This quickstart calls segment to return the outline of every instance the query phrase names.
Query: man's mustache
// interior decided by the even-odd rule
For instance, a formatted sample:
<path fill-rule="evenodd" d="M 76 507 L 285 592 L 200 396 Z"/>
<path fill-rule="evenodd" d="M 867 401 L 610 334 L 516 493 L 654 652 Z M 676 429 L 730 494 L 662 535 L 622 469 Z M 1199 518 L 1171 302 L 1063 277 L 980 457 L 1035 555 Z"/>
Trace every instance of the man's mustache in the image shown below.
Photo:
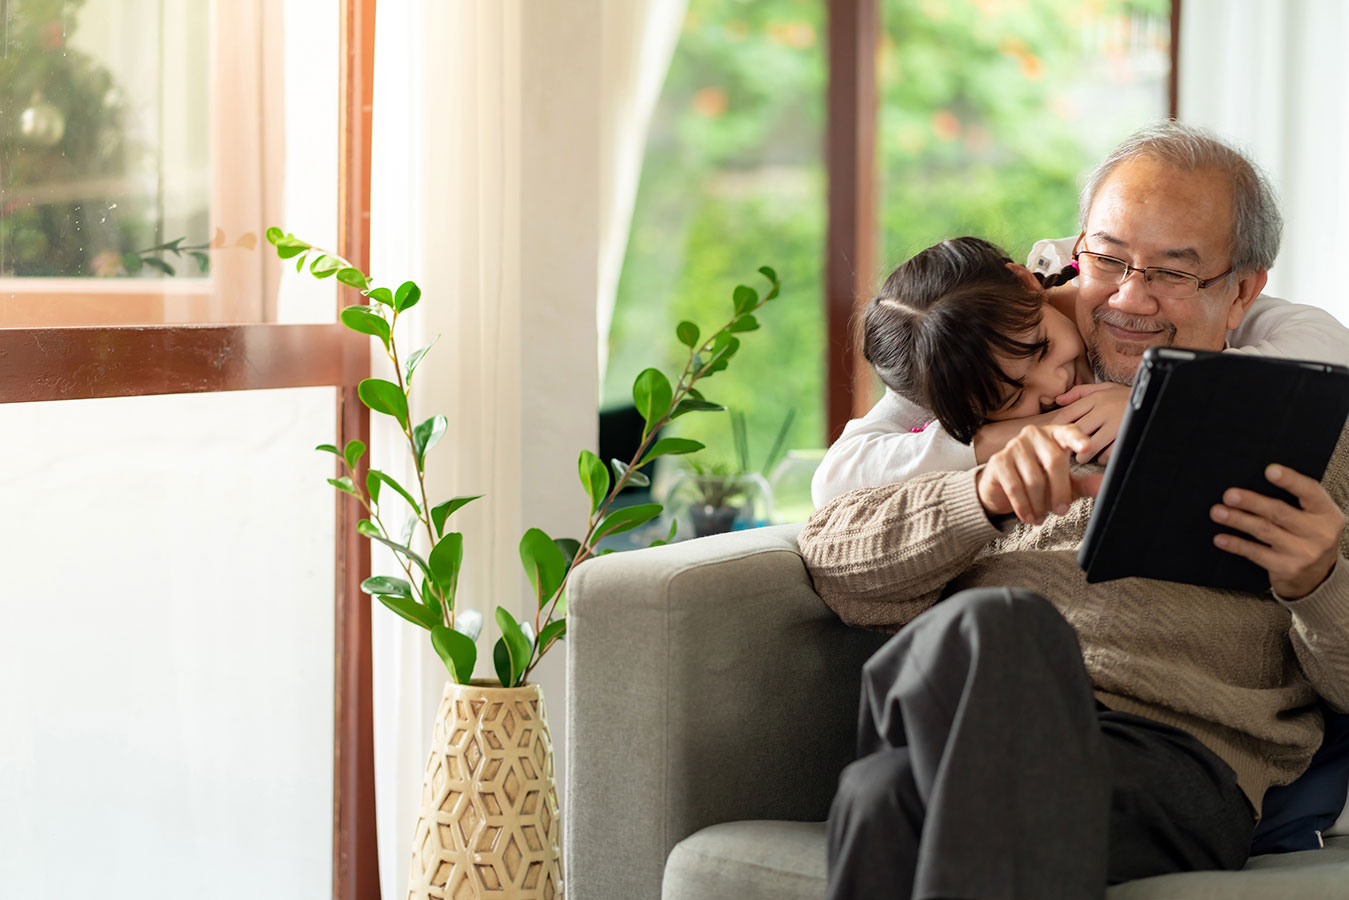
<path fill-rule="evenodd" d="M 1098 307 L 1093 313 L 1093 322 L 1097 325 L 1104 324 L 1127 330 L 1139 332 L 1164 332 L 1166 336 L 1166 343 L 1170 345 L 1176 334 L 1176 326 L 1168 322 L 1150 318 L 1132 316 L 1118 311 L 1103 307 Z"/>

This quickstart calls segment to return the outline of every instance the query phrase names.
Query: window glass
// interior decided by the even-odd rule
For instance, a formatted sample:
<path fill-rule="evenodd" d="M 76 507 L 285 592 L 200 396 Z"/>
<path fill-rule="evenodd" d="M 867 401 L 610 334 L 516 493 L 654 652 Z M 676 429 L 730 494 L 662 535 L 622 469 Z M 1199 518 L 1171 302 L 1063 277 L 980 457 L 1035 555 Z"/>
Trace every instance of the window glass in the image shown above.
<path fill-rule="evenodd" d="M 732 290 L 741 282 L 762 291 L 767 285 L 756 269 L 773 266 L 783 283 L 783 295 L 760 314 L 761 330 L 743 335 L 742 348 L 728 370 L 704 382 L 707 398 L 746 412 L 752 469 L 761 467 L 784 417 L 796 411 L 787 447 L 809 447 L 823 444 L 824 309 L 822 263 L 826 212 L 823 149 L 825 62 L 824 3 L 787 0 L 691 0 L 650 131 L 611 330 L 602 399 L 605 405 L 630 403 L 633 377 L 648 365 L 677 372 L 685 362 L 673 332 L 679 320 L 690 319 L 707 331 L 727 323 L 732 312 Z M 693 437 L 709 445 L 702 457 L 728 464 L 735 459 L 728 417 L 719 413 L 687 415 L 670 425 L 670 432 Z"/>
<path fill-rule="evenodd" d="M 80 894 L 79 883 L 107 900 L 178 897 L 327 900 L 332 894 L 334 579 L 332 456 L 311 449 L 332 437 L 335 388 L 299 389 L 0 405 L 0 433 L 7 436 L 0 488 L 7 501 L 0 532 L 6 562 L 0 602 L 0 723 L 0 847 L 0 898 L 35 898 Z"/>
<path fill-rule="evenodd" d="M 7 0 L 0 11 L 0 326 L 291 321 L 319 321 L 333 318 L 332 288 L 325 284 L 297 304 L 278 296 L 283 272 L 260 236 L 268 225 L 303 222 L 315 243 L 336 238 L 338 14 L 321 0 L 211 2 L 207 0 Z"/>
<path fill-rule="evenodd" d="M 883 242 L 877 281 L 918 250 L 945 238 L 967 234 L 989 238 L 1021 262 L 1035 240 L 1077 234 L 1077 192 L 1086 173 L 1128 133 L 1167 114 L 1170 39 L 1169 0 L 911 0 L 882 0 L 882 39 L 878 57 L 879 95 L 878 144 Z"/>

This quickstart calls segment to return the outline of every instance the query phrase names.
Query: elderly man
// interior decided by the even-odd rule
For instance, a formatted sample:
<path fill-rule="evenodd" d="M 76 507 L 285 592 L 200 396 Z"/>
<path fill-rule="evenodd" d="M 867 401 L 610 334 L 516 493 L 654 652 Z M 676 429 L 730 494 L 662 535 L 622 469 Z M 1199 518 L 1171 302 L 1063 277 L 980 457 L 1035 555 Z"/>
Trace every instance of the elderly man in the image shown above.
<path fill-rule="evenodd" d="M 1296 497 L 1296 505 L 1247 491 L 1228 490 L 1211 517 L 1251 537 L 1217 537 L 1218 545 L 1269 570 L 1273 592 L 1257 595 L 1138 579 L 1087 585 L 1075 561 L 1100 470 L 1069 465 L 1088 438 L 1071 426 L 1029 426 L 983 466 L 845 494 L 814 515 L 799 540 L 818 593 L 849 623 L 900 631 L 865 667 L 858 760 L 844 771 L 829 823 L 830 897 L 1067 898 L 1103 896 L 1106 884 L 1174 871 L 1242 866 L 1262 796 L 1269 786 L 1290 782 L 1305 768 L 1321 738 L 1318 696 L 1337 709 L 1349 709 L 1349 578 L 1342 508 L 1349 502 L 1349 441 L 1341 439 L 1322 484 L 1270 461 L 1267 478 Z M 1145 348 L 1165 344 L 1218 350 L 1262 288 L 1277 249 L 1279 220 L 1268 186 L 1243 156 L 1202 132 L 1171 124 L 1133 138 L 1101 165 L 1084 194 L 1085 228 L 1078 247 L 1082 273 L 1075 314 L 1097 371 L 1108 380 L 1129 381 Z"/>

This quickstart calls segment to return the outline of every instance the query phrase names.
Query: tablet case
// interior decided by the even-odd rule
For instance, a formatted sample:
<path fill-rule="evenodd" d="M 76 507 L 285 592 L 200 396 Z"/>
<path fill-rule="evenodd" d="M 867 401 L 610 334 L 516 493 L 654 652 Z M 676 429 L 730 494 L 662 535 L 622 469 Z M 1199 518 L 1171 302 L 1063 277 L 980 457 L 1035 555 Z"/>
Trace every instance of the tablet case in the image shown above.
<path fill-rule="evenodd" d="M 1175 348 L 1149 348 L 1144 355 L 1077 560 L 1089 583 L 1125 577 L 1143 577 L 1259 593 L 1270 588 L 1267 572 L 1256 564 L 1212 545 L 1218 531 L 1236 532 L 1211 521 L 1210 511 L 1228 487 L 1245 488 L 1296 503 L 1293 497 L 1265 480 L 1265 465 L 1276 462 L 1320 480 L 1349 414 L 1349 368 L 1329 364 Z"/>

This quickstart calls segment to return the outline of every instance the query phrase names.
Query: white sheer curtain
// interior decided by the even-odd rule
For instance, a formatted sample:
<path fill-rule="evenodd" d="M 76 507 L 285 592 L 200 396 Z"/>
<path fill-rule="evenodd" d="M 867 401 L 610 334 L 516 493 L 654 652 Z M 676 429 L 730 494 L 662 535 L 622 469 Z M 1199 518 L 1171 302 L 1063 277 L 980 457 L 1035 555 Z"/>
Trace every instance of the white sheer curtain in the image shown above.
<path fill-rule="evenodd" d="M 466 536 L 466 567 L 459 602 L 482 610 L 489 622 L 498 603 L 519 614 L 527 608 L 516 543 L 525 528 L 536 525 L 559 537 L 580 531 L 588 506 L 575 474 L 576 455 L 597 442 L 597 297 L 611 295 L 621 260 L 648 116 L 682 18 L 683 0 L 575 0 L 567 5 L 493 0 L 456 3 L 413 0 L 378 7 L 373 166 L 372 273 L 381 283 L 413 278 L 423 289 L 423 302 L 408 319 L 407 347 L 420 346 L 439 334 L 440 341 L 419 370 L 415 417 L 444 413 L 451 421 L 446 437 L 428 461 L 428 494 L 434 498 L 485 493 L 452 521 Z M 411 836 L 431 723 L 446 675 L 423 633 L 379 608 L 374 611 L 375 751 L 382 890 L 388 898 L 405 895 Z M 561 775 L 565 761 L 563 653 L 555 651 L 536 674 L 545 692 Z M 374 423 L 375 464 L 400 472 L 399 436 Z M 478 675 L 491 677 L 491 632 L 481 638 Z"/>
<path fill-rule="evenodd" d="M 1349 245 L 1349 66 L 1344 49 L 1349 40 L 1349 6 L 1339 0 L 1185 0 L 1182 6 L 1179 109 L 1181 119 L 1210 127 L 1242 146 L 1269 172 L 1281 195 L 1286 222 L 1282 251 L 1267 288 L 1268 293 L 1321 307 L 1349 323 L 1349 302 L 1340 263 Z"/>

